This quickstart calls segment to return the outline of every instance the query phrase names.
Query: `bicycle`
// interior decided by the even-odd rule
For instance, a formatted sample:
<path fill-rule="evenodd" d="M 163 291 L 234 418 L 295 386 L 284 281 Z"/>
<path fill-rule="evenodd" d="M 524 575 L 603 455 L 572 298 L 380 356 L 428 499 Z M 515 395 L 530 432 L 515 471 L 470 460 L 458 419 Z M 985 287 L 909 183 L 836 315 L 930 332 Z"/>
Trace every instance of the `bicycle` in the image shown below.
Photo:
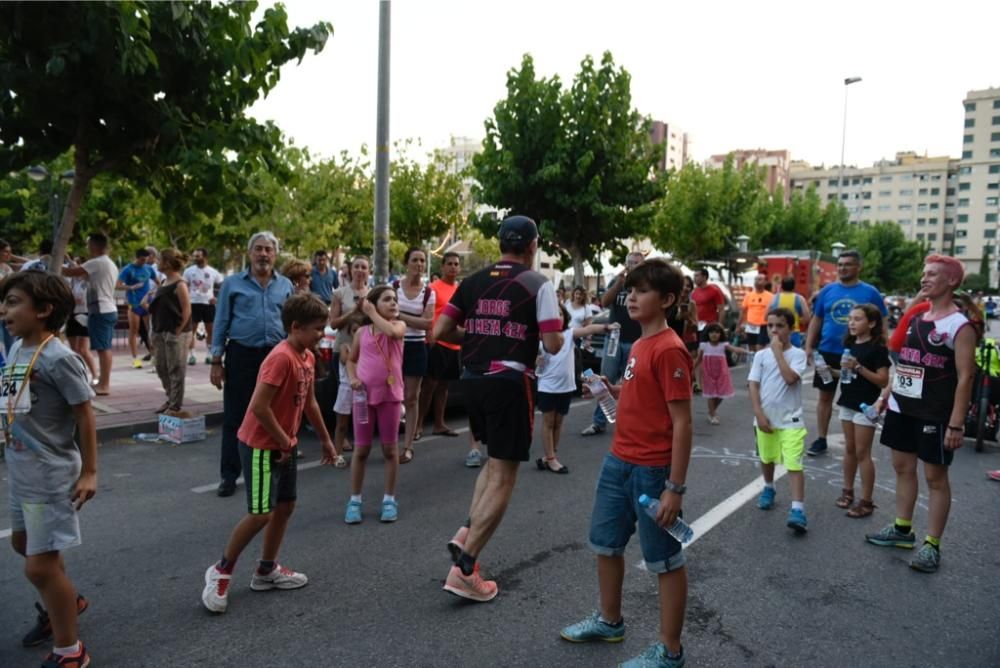
<path fill-rule="evenodd" d="M 994 398 L 1000 399 L 1000 391 L 994 386 L 1000 379 L 990 375 L 991 357 L 996 354 L 995 346 L 984 339 L 979 345 L 979 353 L 977 357 L 977 370 L 969 410 L 966 416 L 965 436 L 975 439 L 975 452 L 983 452 L 985 440 L 997 442 L 998 420 L 998 411 L 997 402 Z"/>

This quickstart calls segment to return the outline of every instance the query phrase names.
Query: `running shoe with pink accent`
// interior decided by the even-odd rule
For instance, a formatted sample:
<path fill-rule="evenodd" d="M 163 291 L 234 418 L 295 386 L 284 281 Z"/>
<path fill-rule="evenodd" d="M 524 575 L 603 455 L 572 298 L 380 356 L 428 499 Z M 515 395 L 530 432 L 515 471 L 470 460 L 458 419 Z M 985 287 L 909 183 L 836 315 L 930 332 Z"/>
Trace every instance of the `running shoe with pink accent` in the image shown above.
<path fill-rule="evenodd" d="M 226 612 L 228 601 L 228 589 L 231 582 L 231 574 L 220 572 L 214 563 L 207 570 L 205 574 L 205 586 L 203 590 L 202 599 L 204 605 L 209 611 L 217 613 L 222 613 Z"/>
<path fill-rule="evenodd" d="M 276 563 L 274 569 L 269 573 L 265 575 L 259 574 L 255 569 L 250 585 L 251 589 L 255 591 L 265 591 L 273 589 L 295 589 L 303 587 L 308 584 L 308 579 L 305 574 L 296 572 L 286 568 Z"/>
<path fill-rule="evenodd" d="M 488 602 L 497 596 L 498 588 L 496 582 L 483 579 L 479 573 L 479 564 L 477 563 L 471 576 L 465 576 L 458 566 L 453 566 L 450 570 L 443 589 L 457 596 L 479 602 Z"/>
<path fill-rule="evenodd" d="M 987 476 L 992 479 L 998 481 L 1000 481 L 1000 470 L 996 470 L 992 471 L 987 471 Z"/>
<path fill-rule="evenodd" d="M 453 562 L 457 563 L 462 553 L 469 530 L 469 528 L 465 526 L 461 526 L 447 544 L 447 548 L 451 555 Z"/>

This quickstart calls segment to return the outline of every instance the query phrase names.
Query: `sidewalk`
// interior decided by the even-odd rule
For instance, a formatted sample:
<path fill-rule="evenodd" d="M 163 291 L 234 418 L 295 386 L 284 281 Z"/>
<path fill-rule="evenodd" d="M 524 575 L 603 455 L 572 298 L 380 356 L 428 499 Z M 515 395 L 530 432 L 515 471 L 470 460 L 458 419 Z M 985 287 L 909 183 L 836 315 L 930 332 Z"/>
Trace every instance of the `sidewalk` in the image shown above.
<path fill-rule="evenodd" d="M 116 346 L 114 350 L 114 361 L 111 374 L 111 395 L 95 397 L 93 404 L 95 412 L 99 441 L 128 437 L 137 432 L 157 432 L 158 418 L 155 410 L 164 403 L 166 397 L 152 362 L 144 362 L 142 369 L 133 369 L 131 355 Z M 205 364 L 206 353 L 203 342 L 199 342 L 197 349 L 197 365 L 186 366 L 187 374 L 183 409 L 197 415 L 205 415 L 208 425 L 221 423 L 223 394 L 209 382 L 210 365 Z"/>

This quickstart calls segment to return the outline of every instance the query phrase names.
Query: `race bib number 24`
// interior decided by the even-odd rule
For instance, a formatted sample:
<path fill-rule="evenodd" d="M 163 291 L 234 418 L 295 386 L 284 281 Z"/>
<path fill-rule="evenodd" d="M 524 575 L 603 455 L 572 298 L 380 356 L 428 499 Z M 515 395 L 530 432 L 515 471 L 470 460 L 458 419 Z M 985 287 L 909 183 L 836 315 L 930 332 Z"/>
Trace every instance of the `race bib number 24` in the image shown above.
<path fill-rule="evenodd" d="M 20 364 L 0 368 L 0 406 L 5 411 L 12 411 L 16 414 L 25 414 L 31 411 L 30 387 L 22 387 L 29 382 L 26 376 L 28 368 L 28 364 Z"/>

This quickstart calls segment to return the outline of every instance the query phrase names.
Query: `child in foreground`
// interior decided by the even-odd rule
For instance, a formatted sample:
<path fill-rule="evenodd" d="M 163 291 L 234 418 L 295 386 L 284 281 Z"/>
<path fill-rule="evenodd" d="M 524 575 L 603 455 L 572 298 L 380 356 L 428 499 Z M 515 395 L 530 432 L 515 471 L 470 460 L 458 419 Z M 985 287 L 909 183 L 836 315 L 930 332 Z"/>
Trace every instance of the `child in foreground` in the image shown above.
<path fill-rule="evenodd" d="M 783 463 L 788 472 L 792 499 L 786 525 L 800 535 L 808 531 L 804 505 L 804 478 L 802 460 L 807 431 L 804 425 L 801 390 L 801 375 L 805 372 L 807 364 L 805 352 L 792 346 L 790 339 L 795 317 L 789 309 L 777 308 L 768 312 L 767 325 L 771 345 L 757 353 L 748 376 L 750 396 L 755 416 L 758 452 L 765 485 L 758 500 L 758 508 L 765 510 L 773 508 L 775 499 L 774 472 L 776 463 Z"/>
<path fill-rule="evenodd" d="M 248 513 L 234 528 L 220 561 L 207 568 L 202 599 L 204 606 L 212 612 L 223 613 L 227 610 L 229 585 L 237 559 L 253 538 L 263 529 L 264 533 L 261 558 L 250 582 L 252 591 L 301 588 L 309 582 L 307 576 L 284 567 L 276 561 L 297 498 L 295 446 L 303 412 L 315 430 L 323 449 L 322 464 L 333 464 L 338 456 L 325 425 L 313 391 L 315 360 L 312 350 L 323 337 L 328 314 L 327 307 L 314 295 L 306 293 L 289 296 L 282 309 L 282 319 L 287 338 L 276 346 L 263 361 L 248 410 L 238 433 L 240 453 L 247 496 Z"/>
<path fill-rule="evenodd" d="M 562 629 L 561 637 L 572 642 L 598 641 L 619 642 L 624 639 L 625 628 L 622 612 L 622 592 L 625 570 L 624 555 L 630 536 L 638 529 L 640 544 L 647 571 L 657 574 L 660 610 L 660 637 L 641 654 L 621 665 L 627 668 L 651 667 L 680 668 L 685 662 L 681 639 L 687 596 L 686 560 L 680 544 L 665 530 L 680 514 L 692 444 L 691 381 L 693 362 L 682 341 L 666 323 L 666 313 L 677 301 L 683 281 L 680 270 L 658 257 L 644 262 L 630 272 L 625 284 L 629 317 L 639 322 L 643 332 L 630 351 L 621 386 L 611 386 L 612 394 L 618 397 L 618 419 L 611 451 L 606 455 L 599 476 L 591 522 L 589 543 L 596 554 L 601 608 L 586 619 Z M 659 500 L 659 513 L 654 521 L 639 504 L 637 499 L 643 494 Z"/>
<path fill-rule="evenodd" d="M 11 540 L 14 550 L 25 558 L 25 575 L 40 594 L 46 608 L 40 608 L 39 624 L 22 641 L 26 646 L 37 645 L 52 637 L 55 645 L 42 664 L 44 668 L 83 668 L 90 664 L 90 656 L 77 634 L 77 617 L 87 606 L 66 573 L 62 551 L 81 544 L 78 510 L 95 495 L 97 487 L 96 426 L 91 400 L 94 394 L 87 377 L 83 361 L 58 339 L 58 333 L 74 310 L 74 298 L 66 282 L 53 274 L 30 271 L 11 274 L 0 283 L 0 317 L 11 334 L 18 338 L 9 351 L 0 384 L 9 486 L 12 530 Z M 80 445 L 73 441 L 76 427 L 80 435 Z"/>

